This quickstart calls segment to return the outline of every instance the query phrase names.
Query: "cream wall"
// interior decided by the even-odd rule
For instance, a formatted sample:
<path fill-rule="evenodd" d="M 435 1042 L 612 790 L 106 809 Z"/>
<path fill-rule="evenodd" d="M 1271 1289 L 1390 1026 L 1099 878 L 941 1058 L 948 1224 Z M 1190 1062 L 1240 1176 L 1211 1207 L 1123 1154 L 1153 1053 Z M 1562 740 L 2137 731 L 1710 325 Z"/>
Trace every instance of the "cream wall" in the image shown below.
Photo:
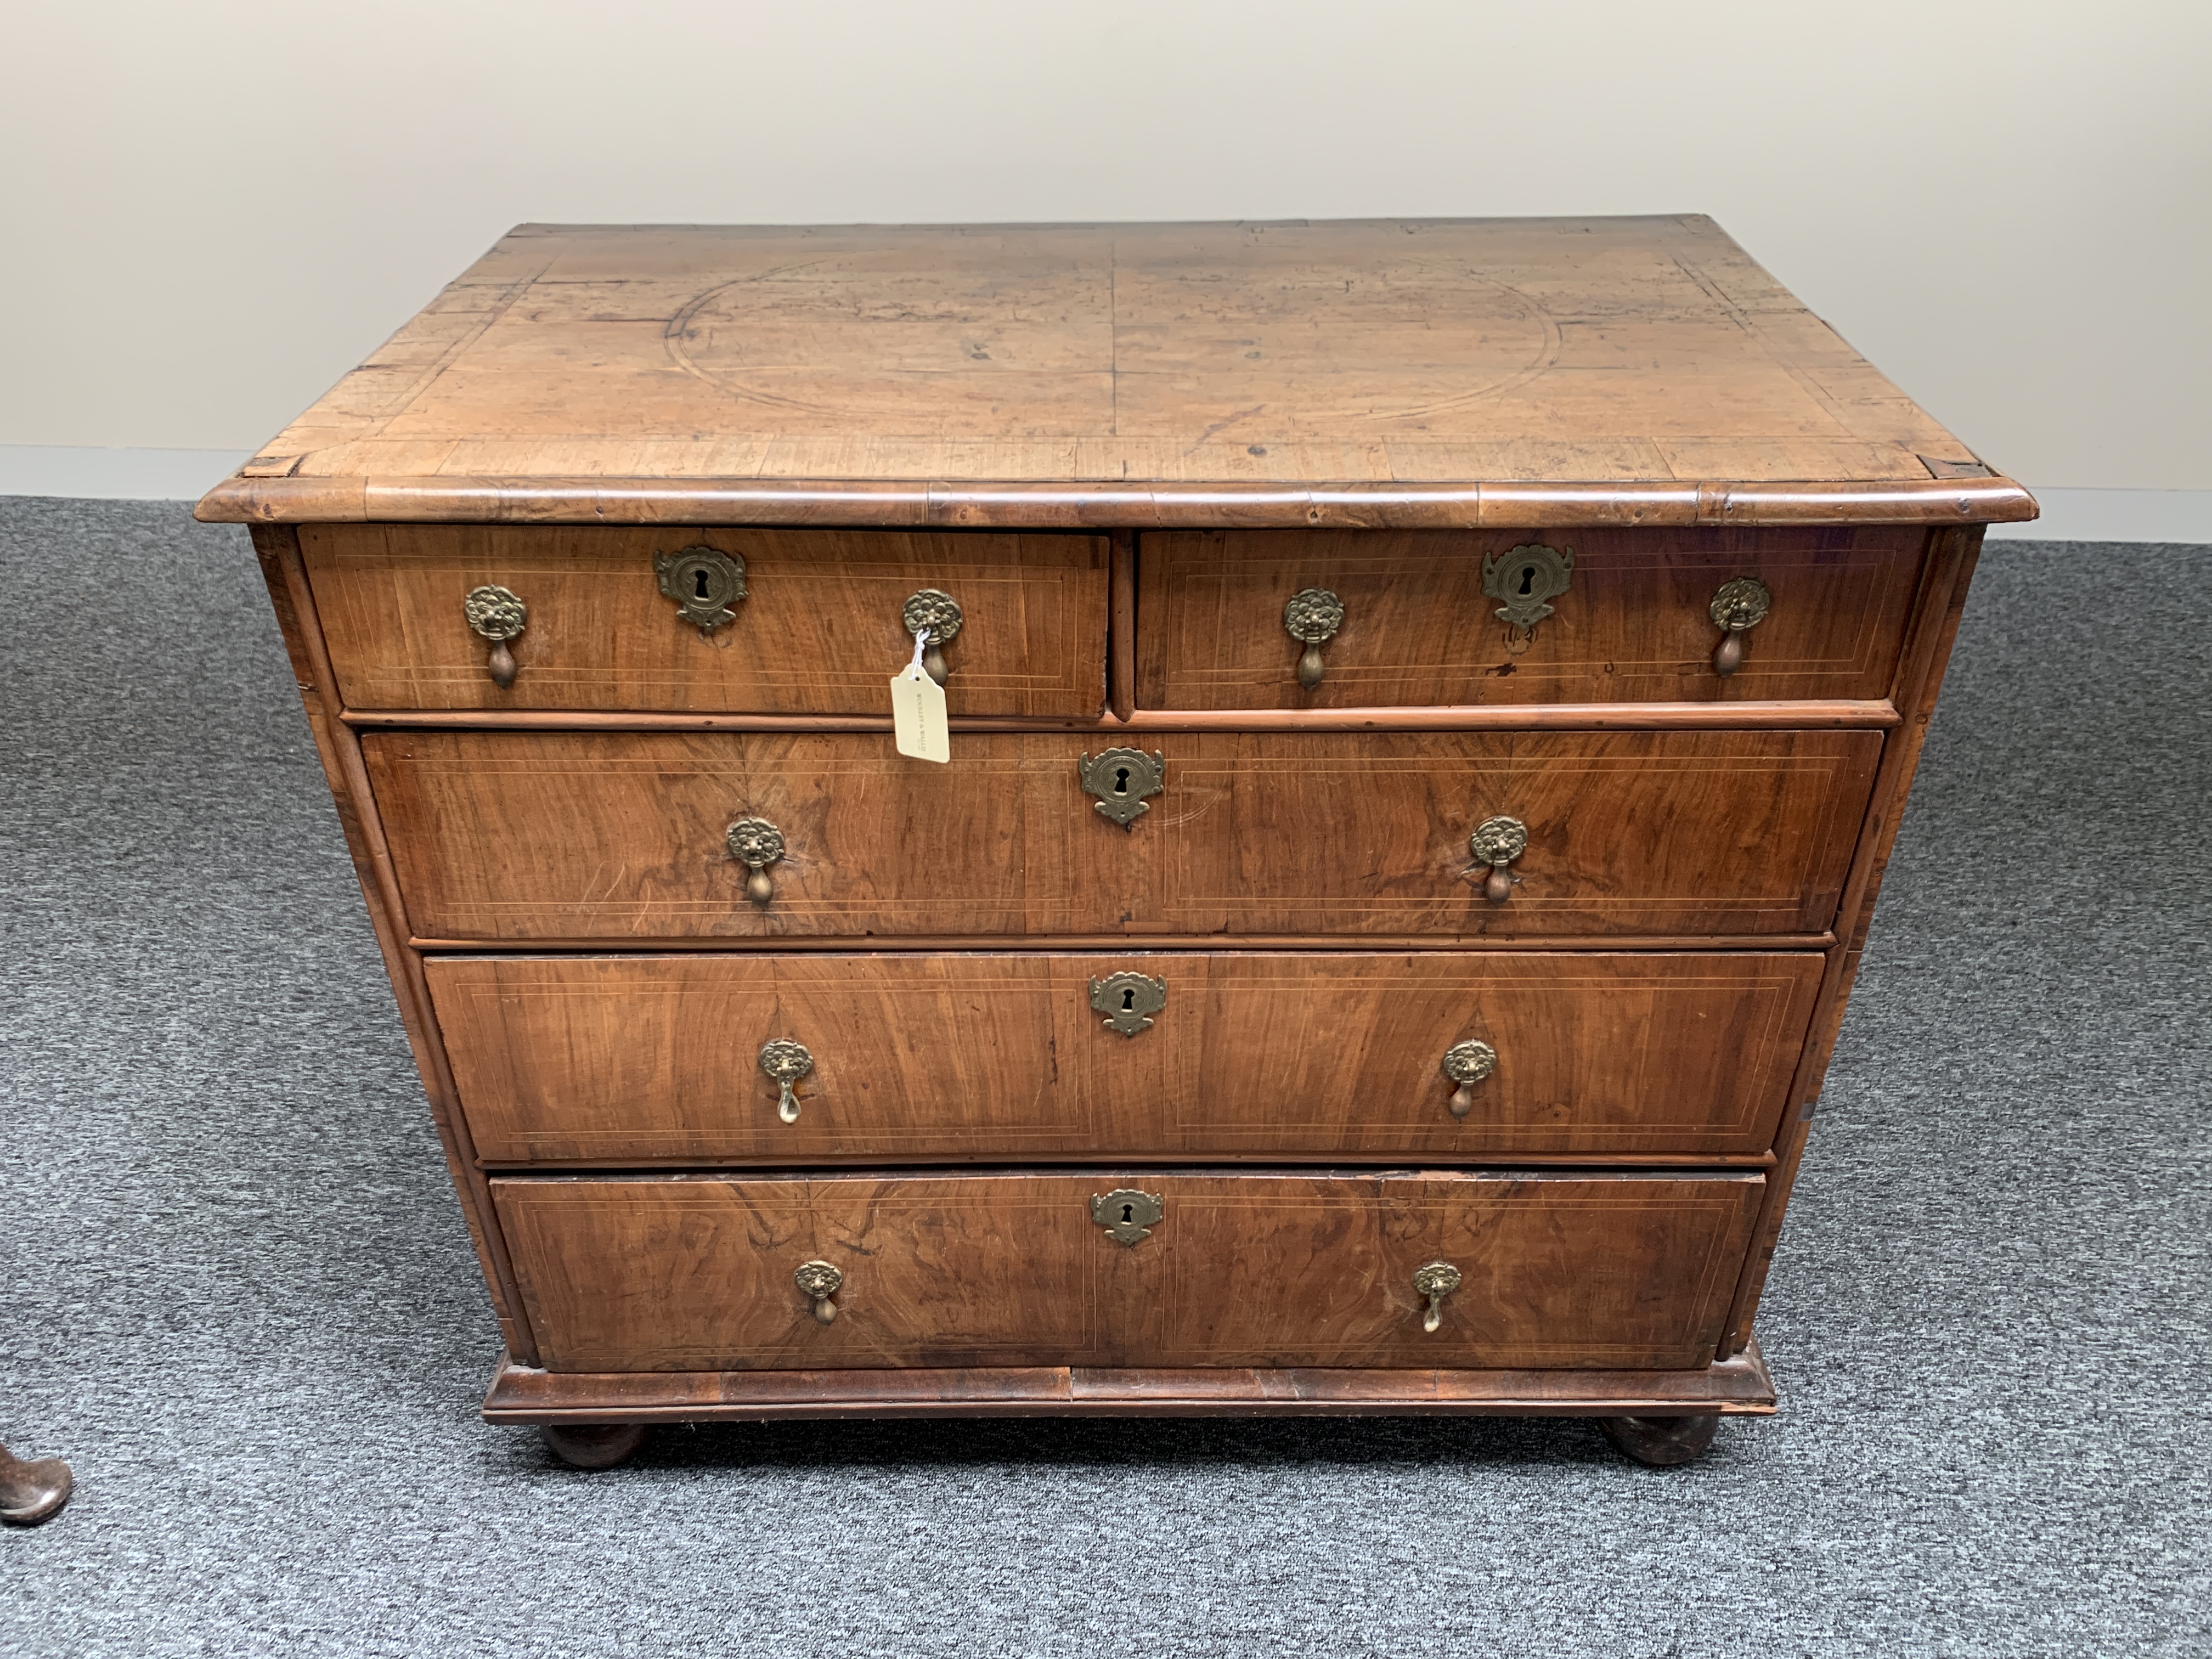
<path fill-rule="evenodd" d="M 2212 7 L 2201 0 L 1644 0 L 1322 4 L 1311 0 L 991 0 L 585 3 L 580 0 L 9 3 L 0 125 L 0 444 L 247 450 L 274 432 L 514 222 L 852 222 L 1705 211 L 1982 453 L 2034 486 L 2109 489 L 2212 489 Z"/>

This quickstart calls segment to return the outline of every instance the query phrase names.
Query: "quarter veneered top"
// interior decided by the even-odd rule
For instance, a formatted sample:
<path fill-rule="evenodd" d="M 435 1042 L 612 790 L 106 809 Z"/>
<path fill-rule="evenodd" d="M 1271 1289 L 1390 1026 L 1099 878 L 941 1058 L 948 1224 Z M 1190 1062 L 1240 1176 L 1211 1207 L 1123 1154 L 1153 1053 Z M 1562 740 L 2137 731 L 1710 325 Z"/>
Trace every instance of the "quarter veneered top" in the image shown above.
<path fill-rule="evenodd" d="M 2035 508 L 1802 306 L 1708 218 L 1688 217 L 920 228 L 519 227 L 199 507 L 205 520 L 862 523 L 1035 526 L 1966 522 L 2032 518 Z"/>

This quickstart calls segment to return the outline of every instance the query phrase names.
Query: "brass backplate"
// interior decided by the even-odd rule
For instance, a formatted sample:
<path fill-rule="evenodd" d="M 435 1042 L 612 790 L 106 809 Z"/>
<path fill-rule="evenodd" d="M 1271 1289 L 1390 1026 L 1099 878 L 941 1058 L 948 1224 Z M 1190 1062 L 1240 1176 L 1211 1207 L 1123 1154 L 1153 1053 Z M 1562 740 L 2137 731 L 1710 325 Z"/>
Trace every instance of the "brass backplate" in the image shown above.
<path fill-rule="evenodd" d="M 1150 1236 L 1150 1228 L 1161 1221 L 1164 1212 L 1162 1196 L 1136 1189 L 1117 1189 L 1103 1194 L 1095 1194 L 1089 1200 L 1092 1218 L 1113 1240 L 1131 1249 Z"/>
<path fill-rule="evenodd" d="M 842 1288 L 844 1278 L 842 1269 L 827 1261 L 815 1260 L 801 1264 L 794 1272 L 794 1280 L 803 1294 L 817 1300 L 834 1295 Z"/>
<path fill-rule="evenodd" d="M 924 589 L 912 595 L 902 607 L 902 618 L 908 636 L 917 636 L 926 629 L 933 643 L 940 645 L 954 639 L 963 628 L 964 619 L 961 606 L 951 595 L 936 589 Z"/>
<path fill-rule="evenodd" d="M 1751 629 L 1765 619 L 1771 607 L 1771 593 L 1764 582 L 1756 577 L 1737 577 L 1723 584 L 1709 604 L 1709 614 L 1715 626 L 1738 632 Z"/>
<path fill-rule="evenodd" d="M 520 597 L 504 586 L 492 585 L 474 588 L 464 599 L 464 615 L 469 628 L 482 637 L 496 642 L 508 641 L 519 636 L 526 626 L 527 606 Z"/>
<path fill-rule="evenodd" d="M 1307 588 L 1296 594 L 1286 603 L 1282 617 L 1285 631 L 1295 640 L 1310 646 L 1326 642 L 1334 637 L 1345 621 L 1346 607 L 1339 596 L 1328 589 Z"/>
<path fill-rule="evenodd" d="M 1494 1070 L 1497 1061 L 1497 1053 L 1490 1044 L 1479 1040 L 1468 1040 L 1454 1044 L 1445 1054 L 1441 1062 L 1443 1073 L 1455 1083 L 1464 1087 L 1487 1079 Z"/>
<path fill-rule="evenodd" d="M 726 846 L 731 855 L 746 866 L 757 870 L 780 860 L 785 855 L 786 843 L 779 829 L 769 821 L 756 817 L 746 817 L 735 821 L 726 832 Z"/>
<path fill-rule="evenodd" d="M 1498 868 L 1516 860 L 1525 850 L 1528 836 L 1525 824 L 1511 817 L 1498 816 L 1484 820 L 1469 836 L 1470 852 L 1479 863 Z"/>

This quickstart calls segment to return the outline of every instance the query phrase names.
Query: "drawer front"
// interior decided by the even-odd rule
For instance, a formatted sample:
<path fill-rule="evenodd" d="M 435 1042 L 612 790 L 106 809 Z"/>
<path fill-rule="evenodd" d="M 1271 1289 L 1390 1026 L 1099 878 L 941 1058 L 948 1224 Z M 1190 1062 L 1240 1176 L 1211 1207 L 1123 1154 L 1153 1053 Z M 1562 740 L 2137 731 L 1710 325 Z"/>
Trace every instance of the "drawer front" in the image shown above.
<path fill-rule="evenodd" d="M 1711 1364 L 1765 1182 L 1757 1176 L 1120 1172 L 966 1176 L 494 1180 L 492 1191 L 545 1368 L 559 1372 L 1017 1364 L 1700 1369 Z M 1124 1246 L 1093 1220 L 1091 1198 L 1127 1189 L 1161 1200 L 1149 1237 Z M 827 1324 L 793 1276 L 809 1261 L 828 1261 L 843 1274 Z M 1431 1333 L 1413 1275 L 1437 1261 L 1460 1274 Z"/>
<path fill-rule="evenodd" d="M 955 714 L 1097 716 L 1103 706 L 1108 543 L 1094 536 L 803 531 L 359 526 L 304 527 L 301 549 L 342 694 L 349 707 L 367 709 L 513 709 L 888 714 L 888 680 L 913 654 L 902 610 L 916 592 L 948 592 L 961 607 L 961 628 L 945 648 L 949 711 Z M 655 556 L 703 545 L 741 561 L 745 596 L 726 606 L 732 619 L 702 632 L 661 589 Z M 526 624 L 508 647 L 516 665 L 511 686 L 502 690 L 486 667 L 491 645 L 470 629 L 464 600 L 483 586 L 503 586 L 525 602 Z"/>
<path fill-rule="evenodd" d="M 478 1157 L 498 1162 L 1022 1160 L 1177 1155 L 1192 1158 L 1756 1155 L 1771 1146 L 1808 1022 L 1823 962 L 1816 954 L 1224 953 L 430 958 L 425 971 Z M 1122 1036 L 1093 1005 L 1094 982 L 1110 1009 L 1115 973 L 1138 973 L 1164 987 L 1149 1024 Z M 797 1118 L 785 1121 L 779 1085 L 759 1063 L 769 1043 L 799 1042 L 810 1069 L 793 1084 Z M 1444 1070 L 1447 1053 L 1461 1048 L 1466 1093 Z"/>
<path fill-rule="evenodd" d="M 1881 698 L 1888 696 L 1923 559 L 1926 532 L 1917 527 L 1753 531 L 1667 529 L 1566 532 L 1170 532 L 1142 538 L 1139 701 L 1164 709 L 1291 709 L 1337 707 Z M 1565 591 L 1547 599 L 1552 612 L 1521 633 L 1498 613 L 1516 596 L 1486 592 L 1485 562 L 1496 561 L 1492 583 L 1513 588 L 1511 550 L 1530 543 L 1573 554 Z M 1717 590 L 1738 577 L 1757 578 L 1771 595 L 1769 613 L 1741 635 L 1742 664 L 1726 678 L 1715 672 L 1715 652 L 1727 636 L 1711 615 Z M 1318 644 L 1322 678 L 1310 690 L 1298 678 L 1304 645 L 1285 630 L 1285 603 L 1308 588 L 1332 592 L 1343 605 L 1335 635 Z"/>
<path fill-rule="evenodd" d="M 1876 732 L 1178 735 L 1162 738 L 1166 786 L 1127 831 L 1101 815 L 1079 776 L 1083 736 L 957 733 L 950 766 L 899 757 L 887 734 L 408 732 L 366 733 L 362 744 L 415 934 L 436 940 L 571 940 L 836 935 L 1002 937 L 1102 933 L 1501 938 L 1807 933 L 1829 926 L 1882 744 Z M 1469 836 L 1498 814 L 1526 825 L 1509 898 L 1491 903 Z M 769 902 L 748 902 L 749 870 L 727 847 L 732 823 L 752 816 L 775 826 L 782 856 L 764 869 Z"/>

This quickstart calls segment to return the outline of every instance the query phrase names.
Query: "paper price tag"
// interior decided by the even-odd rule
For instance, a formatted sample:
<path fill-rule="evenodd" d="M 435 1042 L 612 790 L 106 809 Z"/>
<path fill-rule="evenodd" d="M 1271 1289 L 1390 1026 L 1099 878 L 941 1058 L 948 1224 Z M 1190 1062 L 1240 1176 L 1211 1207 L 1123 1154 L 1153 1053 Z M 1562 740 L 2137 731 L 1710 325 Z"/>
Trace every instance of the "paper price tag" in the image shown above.
<path fill-rule="evenodd" d="M 896 751 L 904 756 L 945 764 L 951 760 L 945 693 L 924 670 L 921 660 L 927 637 L 927 630 L 917 635 L 914 659 L 890 681 Z"/>

